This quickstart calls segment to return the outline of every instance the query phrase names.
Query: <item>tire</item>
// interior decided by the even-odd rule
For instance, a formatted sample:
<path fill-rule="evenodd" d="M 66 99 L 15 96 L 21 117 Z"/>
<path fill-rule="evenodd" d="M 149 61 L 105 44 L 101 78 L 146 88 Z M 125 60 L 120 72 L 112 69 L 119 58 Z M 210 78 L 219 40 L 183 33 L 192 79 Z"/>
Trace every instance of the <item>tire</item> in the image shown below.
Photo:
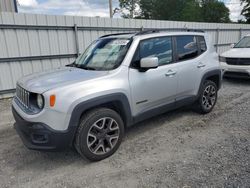
<path fill-rule="evenodd" d="M 206 80 L 203 85 L 201 90 L 200 95 L 197 101 L 195 107 L 196 105 L 196 111 L 201 114 L 205 114 L 210 113 L 213 109 L 217 101 L 218 90 L 217 86 L 213 81 L 207 80 Z"/>
<path fill-rule="evenodd" d="M 86 158 L 91 161 L 99 161 L 104 159 L 112 155 L 119 147 L 121 143 L 124 132 L 124 124 L 119 114 L 111 109 L 105 108 L 99 108 L 90 111 L 83 116 L 76 134 L 75 141 L 75 147 L 78 152 L 82 157 Z"/>

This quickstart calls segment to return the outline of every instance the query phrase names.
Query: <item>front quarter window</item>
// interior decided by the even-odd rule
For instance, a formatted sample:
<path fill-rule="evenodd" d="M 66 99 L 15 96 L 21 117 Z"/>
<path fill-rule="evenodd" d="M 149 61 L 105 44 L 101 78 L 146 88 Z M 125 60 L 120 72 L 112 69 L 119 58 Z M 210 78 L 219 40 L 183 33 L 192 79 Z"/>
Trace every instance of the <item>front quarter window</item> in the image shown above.
<path fill-rule="evenodd" d="M 104 39 L 99 39 L 91 44 L 83 54 L 76 59 L 75 65 L 76 67 L 91 70 L 112 70 L 120 66 L 128 50 L 131 43 L 131 39 L 123 38 L 102 38 Z"/>

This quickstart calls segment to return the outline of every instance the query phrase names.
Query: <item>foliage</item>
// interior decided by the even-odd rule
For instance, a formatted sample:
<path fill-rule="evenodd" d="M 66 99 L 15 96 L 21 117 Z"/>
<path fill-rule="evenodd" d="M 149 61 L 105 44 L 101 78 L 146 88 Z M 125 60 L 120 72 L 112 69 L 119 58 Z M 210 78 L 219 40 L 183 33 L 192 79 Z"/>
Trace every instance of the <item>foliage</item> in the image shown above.
<path fill-rule="evenodd" d="M 139 0 L 119 0 L 120 7 L 122 11 L 122 17 L 127 18 L 133 18 L 137 16 L 138 16 L 138 11 L 137 13 L 136 9 L 138 6 Z"/>
<path fill-rule="evenodd" d="M 250 0 L 241 0 L 242 3 L 244 3 L 244 6 L 242 11 L 241 14 L 242 15 L 245 17 L 246 21 L 246 23 L 250 23 Z"/>
<path fill-rule="evenodd" d="M 169 20 L 184 21 L 209 22 L 230 22 L 229 15 L 229 10 L 224 3 L 217 0 L 133 0 L 140 9 L 137 15 L 132 17 L 147 19 Z M 131 5 L 132 0 L 120 0 L 120 7 L 127 10 L 132 13 L 131 7 L 135 7 Z M 127 17 L 131 18 L 131 14 Z"/>
<path fill-rule="evenodd" d="M 202 0 L 201 2 L 201 6 L 203 18 L 204 23 L 205 22 L 211 22 L 226 23 L 230 22 L 230 17 L 229 19 L 230 12 L 228 8 L 227 8 L 223 2 L 219 2 L 218 0 Z"/>

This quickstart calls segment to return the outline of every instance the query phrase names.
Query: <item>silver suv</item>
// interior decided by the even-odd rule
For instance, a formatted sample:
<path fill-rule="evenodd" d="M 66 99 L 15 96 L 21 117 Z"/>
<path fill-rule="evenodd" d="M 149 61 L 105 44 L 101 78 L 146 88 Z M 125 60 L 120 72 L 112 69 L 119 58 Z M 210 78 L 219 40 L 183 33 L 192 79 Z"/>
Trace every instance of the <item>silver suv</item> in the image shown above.
<path fill-rule="evenodd" d="M 219 65 L 218 56 L 209 37 L 201 32 L 162 32 L 150 30 L 131 34 L 114 34 L 101 37 L 92 43 L 84 53 L 78 57 L 74 63 L 52 71 L 26 76 L 17 82 L 16 95 L 13 100 L 13 112 L 16 122 L 14 126 L 26 146 L 31 149 L 42 150 L 54 150 L 63 149 L 74 146 L 80 154 L 90 160 L 96 161 L 109 157 L 117 150 L 123 137 L 125 128 L 151 117 L 188 104 L 193 104 L 200 113 L 209 113 L 216 103 L 218 90 L 221 84 L 221 70 Z"/>

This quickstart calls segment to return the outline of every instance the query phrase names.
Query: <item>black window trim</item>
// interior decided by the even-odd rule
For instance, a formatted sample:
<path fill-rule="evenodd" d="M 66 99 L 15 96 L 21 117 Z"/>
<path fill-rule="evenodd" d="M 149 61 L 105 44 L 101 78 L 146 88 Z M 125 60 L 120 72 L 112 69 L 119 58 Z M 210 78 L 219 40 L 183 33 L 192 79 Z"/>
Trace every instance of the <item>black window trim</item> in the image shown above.
<path fill-rule="evenodd" d="M 204 36 L 202 35 L 175 35 L 173 36 L 174 44 L 174 50 L 173 48 L 175 61 L 177 63 L 179 63 L 187 61 L 194 59 L 198 57 L 207 51 L 207 44 L 206 47 L 206 51 L 202 53 L 201 52 L 200 44 L 199 43 L 199 39 L 197 38 L 202 37 L 203 37 L 205 41 L 205 45 L 206 43 L 206 41 Z M 198 50 L 198 56 L 196 56 L 196 57 L 184 60 L 179 60 L 177 50 L 177 42 L 176 38 L 178 37 L 182 36 L 180 37 L 187 36 L 194 36 L 196 38 L 196 42 Z"/>
<path fill-rule="evenodd" d="M 174 42 L 174 36 L 170 35 L 171 36 L 165 35 L 167 36 L 157 36 L 144 39 L 140 40 L 137 46 L 134 54 L 129 67 L 134 69 L 138 69 L 138 67 L 133 66 L 135 56 L 138 55 L 136 54 L 141 52 L 139 51 L 138 53 L 138 51 L 140 47 L 141 42 L 144 42 L 142 41 L 158 38 L 164 38 L 168 37 L 171 38 L 172 55 L 172 61 L 167 64 L 159 65 L 159 67 L 164 66 L 170 65 L 176 63 L 175 53 L 174 51 L 175 47 Z M 140 54 L 139 55 L 140 57 Z"/>
<path fill-rule="evenodd" d="M 207 49 L 207 45 L 205 37 L 201 35 L 196 35 L 196 40 L 198 44 L 199 54 L 200 55 L 206 52 L 208 48 Z M 205 42 L 205 45 L 206 49 L 203 53 L 201 50 L 201 43 L 200 45 L 201 40 L 199 39 L 203 38 Z"/>

